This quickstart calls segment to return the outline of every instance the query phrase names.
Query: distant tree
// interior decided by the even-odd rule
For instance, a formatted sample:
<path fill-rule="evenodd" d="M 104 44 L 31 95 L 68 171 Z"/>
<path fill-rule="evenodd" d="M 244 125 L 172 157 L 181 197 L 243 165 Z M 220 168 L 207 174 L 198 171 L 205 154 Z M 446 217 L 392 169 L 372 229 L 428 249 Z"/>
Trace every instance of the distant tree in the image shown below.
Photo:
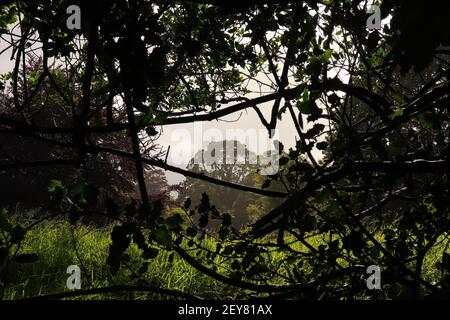
<path fill-rule="evenodd" d="M 258 172 L 263 166 L 258 164 L 257 155 L 251 151 L 243 144 L 236 140 L 223 140 L 225 141 L 210 142 L 205 150 L 199 150 L 190 161 L 187 167 L 188 171 L 204 174 L 219 180 L 260 188 L 263 182 L 263 178 Z M 272 205 L 268 206 L 265 202 L 270 200 L 266 197 L 254 194 L 247 194 L 222 186 L 214 185 L 198 179 L 187 177 L 181 186 L 181 191 L 178 198 L 183 201 L 189 197 L 194 204 L 200 202 L 202 193 L 208 194 L 210 200 L 217 208 L 220 212 L 227 212 L 231 214 L 233 226 L 239 228 L 248 223 L 267 210 L 275 207 L 276 203 L 272 201 Z"/>

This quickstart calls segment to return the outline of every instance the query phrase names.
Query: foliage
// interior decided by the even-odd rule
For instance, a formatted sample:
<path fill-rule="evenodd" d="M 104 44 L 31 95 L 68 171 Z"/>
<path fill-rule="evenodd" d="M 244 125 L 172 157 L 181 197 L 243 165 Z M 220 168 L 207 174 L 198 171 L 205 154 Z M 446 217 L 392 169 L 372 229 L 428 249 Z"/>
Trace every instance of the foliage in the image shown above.
<path fill-rule="evenodd" d="M 199 150 L 189 162 L 187 168 L 190 171 L 206 175 L 222 181 L 226 181 L 238 184 L 260 188 L 265 178 L 257 172 L 260 166 L 257 161 L 257 155 L 251 151 L 244 145 L 237 141 L 231 140 L 226 141 L 210 142 L 205 150 Z M 203 193 L 207 193 L 210 200 L 219 210 L 223 212 L 227 211 L 232 217 L 232 223 L 237 229 L 249 223 L 250 219 L 254 220 L 265 212 L 275 207 L 279 201 L 260 195 L 243 193 L 239 191 L 222 186 L 212 184 L 202 180 L 188 177 L 183 183 L 178 197 L 181 203 L 189 198 L 191 202 L 195 203 L 199 202 Z M 210 154 L 220 155 L 224 155 L 218 162 L 216 157 Z M 272 186 L 271 190 L 282 191 L 282 189 L 279 185 L 277 189 Z M 213 230 L 213 225 L 209 224 L 208 227 Z"/>
<path fill-rule="evenodd" d="M 167 250 L 170 260 L 178 257 L 206 276 L 261 296 L 312 299 L 352 299 L 370 296 L 376 299 L 425 298 L 448 298 L 450 294 L 448 246 L 450 242 L 449 187 L 449 43 L 448 12 L 425 3 L 390 0 L 381 1 L 382 16 L 391 20 L 380 31 L 366 28 L 368 1 L 247 1 L 233 2 L 213 1 L 151 1 L 143 0 L 71 1 L 59 0 L 46 2 L 3 1 L 0 12 L 0 33 L 9 34 L 4 27 L 17 22 L 22 33 L 11 42 L 16 64 L 2 97 L 5 111 L 0 114 L 0 136 L 28 137 L 47 146 L 41 153 L 29 152 L 23 159 L 4 151 L 0 163 L 0 171 L 8 173 L 18 170 L 60 166 L 83 167 L 104 155 L 129 160 L 140 197 L 127 203 L 107 196 L 103 180 L 80 179 L 73 185 L 56 180 L 50 185 L 50 211 L 67 216 L 74 226 L 85 216 L 103 216 L 113 223 L 106 262 L 114 276 L 129 259 L 127 250 L 136 245 L 141 256 L 140 269 L 145 271 L 148 261 Z M 216 119 L 253 108 L 270 135 L 281 119 L 293 121 L 298 141 L 290 150 L 281 150 L 281 170 L 264 181 L 259 188 L 243 184 L 247 174 L 241 174 L 236 183 L 206 176 L 202 173 L 169 166 L 155 143 L 160 127 Z M 145 174 L 149 165 L 236 190 L 282 200 L 248 227 L 237 230 L 232 223 L 232 216 L 200 189 L 196 199 L 186 201 L 181 209 L 169 211 L 161 199 L 150 198 Z M 384 289 L 368 292 L 364 279 L 366 266 L 375 264 L 382 268 Z M 83 13 L 81 29 L 67 30 L 65 10 L 70 3 L 79 5 Z M 40 66 L 27 75 L 25 57 L 33 52 L 35 43 L 42 44 Z M 431 283 L 424 267 L 431 251 L 440 255 Z M 267 189 L 273 180 L 283 184 L 286 193 Z M 98 172 L 110 172 L 112 162 L 109 158 Z M 214 239 L 212 249 L 201 245 L 206 237 Z M 217 233 L 209 233 L 209 221 L 218 223 Z M 63 107 L 65 111 L 52 118 L 53 107 Z M 251 81 L 259 86 L 259 91 L 251 93 Z M 42 121 L 36 108 L 47 110 Z M 322 150 L 325 156 L 318 160 L 316 150 Z M 264 103 L 271 106 L 268 120 Z M 316 246 L 311 243 L 317 237 L 322 242 Z M 272 259 L 273 254 L 284 257 L 279 260 Z M 49 68 L 52 60 L 59 68 Z"/>

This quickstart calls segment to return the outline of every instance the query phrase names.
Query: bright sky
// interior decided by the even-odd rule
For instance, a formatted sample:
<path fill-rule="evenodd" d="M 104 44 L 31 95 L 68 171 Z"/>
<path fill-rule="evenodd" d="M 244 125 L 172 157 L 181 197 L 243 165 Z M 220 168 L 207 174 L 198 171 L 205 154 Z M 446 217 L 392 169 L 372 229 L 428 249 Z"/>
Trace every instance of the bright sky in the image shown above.
<path fill-rule="evenodd" d="M 269 139 L 266 128 L 262 124 L 256 113 L 251 107 L 246 110 L 221 118 L 223 119 L 206 122 L 164 126 L 160 137 L 157 141 L 166 151 L 169 146 L 172 146 L 168 158 L 168 163 L 178 167 L 185 168 L 190 159 L 194 156 L 196 152 L 202 148 L 206 148 L 207 144 L 214 138 L 215 142 L 224 139 L 235 139 L 246 145 L 249 149 L 257 154 L 261 154 L 273 148 L 273 141 Z M 289 112 L 285 112 L 282 120 L 278 122 L 278 138 L 283 144 L 286 150 L 291 147 L 295 146 L 297 137 L 296 131 L 291 118 Z M 6 50 L 0 56 L 0 75 L 13 70 L 14 62 L 11 58 L 11 50 Z M 258 105 L 262 113 L 269 122 L 273 102 Z M 171 172 L 167 172 L 167 176 L 169 183 L 177 183 L 183 180 L 184 176 Z M 248 89 L 253 92 L 260 90 L 255 81 L 249 83 Z M 9 46 L 7 42 L 0 38 L 0 52 Z M 256 79 L 263 82 L 269 81 L 265 76 L 259 75 Z M 322 154 L 316 150 L 312 152 L 318 159 Z M 246 98 L 253 98 L 259 95 L 251 92 Z M 235 104 L 231 103 L 224 106 L 225 107 Z M 255 142 L 253 137 L 257 137 Z M 199 136 L 198 132 L 202 132 Z"/>

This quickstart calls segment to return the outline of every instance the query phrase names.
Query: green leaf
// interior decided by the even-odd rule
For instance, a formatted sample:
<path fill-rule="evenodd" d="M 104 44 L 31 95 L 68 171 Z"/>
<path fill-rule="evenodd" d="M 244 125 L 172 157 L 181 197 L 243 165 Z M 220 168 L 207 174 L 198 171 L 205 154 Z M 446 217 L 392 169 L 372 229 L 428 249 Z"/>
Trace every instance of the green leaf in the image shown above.
<path fill-rule="evenodd" d="M 78 184 L 74 187 L 74 191 L 77 201 L 79 201 L 82 203 L 87 203 L 91 205 L 95 205 L 97 202 L 99 194 L 99 190 L 93 185 L 84 181 L 81 181 L 77 183 Z"/>
<path fill-rule="evenodd" d="M 169 232 L 166 227 L 160 227 L 152 231 L 152 239 L 159 244 L 167 247 L 171 246 L 172 240 L 171 236 Z"/>
<path fill-rule="evenodd" d="M 393 120 L 397 118 L 402 116 L 404 111 L 404 109 L 400 107 L 399 107 L 395 109 L 394 112 L 390 115 L 389 116 L 390 119 Z"/>
<path fill-rule="evenodd" d="M 332 57 L 333 51 L 332 49 L 328 49 L 320 56 L 320 60 L 323 62 L 326 62 Z"/>
<path fill-rule="evenodd" d="M 63 188 L 62 182 L 58 180 L 52 180 L 50 183 L 49 188 L 48 186 L 48 191 L 51 193 L 55 192 L 58 189 Z"/>
<path fill-rule="evenodd" d="M 302 114 L 306 114 L 308 115 L 313 113 L 313 106 L 311 102 L 309 101 L 305 102 L 302 102 L 298 107 L 300 111 Z"/>
<path fill-rule="evenodd" d="M 62 184 L 62 182 L 57 180 L 52 180 L 48 189 L 48 190 L 50 194 L 50 198 L 52 205 L 59 206 L 61 205 L 63 200 L 67 194 L 67 191 Z"/>

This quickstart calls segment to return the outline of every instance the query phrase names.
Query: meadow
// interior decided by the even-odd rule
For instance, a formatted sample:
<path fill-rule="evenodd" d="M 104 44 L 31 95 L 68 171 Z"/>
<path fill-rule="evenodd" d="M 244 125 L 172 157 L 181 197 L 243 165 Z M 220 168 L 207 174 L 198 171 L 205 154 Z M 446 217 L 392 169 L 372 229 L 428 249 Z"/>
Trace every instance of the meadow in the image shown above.
<path fill-rule="evenodd" d="M 246 297 L 244 290 L 224 284 L 198 271 L 177 255 L 161 249 L 154 259 L 148 260 L 148 270 L 142 274 L 138 272 L 142 262 L 138 247 L 132 243 L 126 252 L 129 259 L 123 263 L 117 274 L 112 275 L 106 262 L 110 242 L 110 234 L 112 226 L 102 228 L 86 225 L 73 226 L 64 220 L 42 222 L 28 231 L 19 249 L 19 253 L 35 253 L 39 257 L 38 261 L 31 263 L 12 263 L 7 272 L 7 282 L 3 288 L 3 299 L 21 299 L 56 294 L 70 291 L 66 286 L 66 281 L 69 275 L 65 272 L 69 265 L 79 265 L 82 271 L 82 289 L 88 289 L 122 285 L 130 285 L 130 280 L 136 285 L 143 285 L 179 291 L 204 298 L 215 299 L 241 299 Z M 71 297 L 70 299 L 169 299 L 175 298 L 169 295 L 146 292 L 126 292 L 119 291 Z M 441 244 L 433 248 L 426 257 L 423 269 L 423 276 L 427 281 L 432 281 L 438 277 L 440 271 L 435 267 L 446 248 Z M 214 240 L 206 238 L 201 242 L 202 246 L 212 249 L 215 245 Z M 321 238 L 310 238 L 310 244 L 316 247 L 324 243 Z M 280 261 L 285 258 L 283 252 L 272 254 L 272 259 Z M 297 250 L 305 249 L 302 244 L 295 244 Z M 227 261 L 221 260 L 219 264 L 226 267 Z M 274 282 L 283 282 L 283 279 L 273 279 Z"/>

